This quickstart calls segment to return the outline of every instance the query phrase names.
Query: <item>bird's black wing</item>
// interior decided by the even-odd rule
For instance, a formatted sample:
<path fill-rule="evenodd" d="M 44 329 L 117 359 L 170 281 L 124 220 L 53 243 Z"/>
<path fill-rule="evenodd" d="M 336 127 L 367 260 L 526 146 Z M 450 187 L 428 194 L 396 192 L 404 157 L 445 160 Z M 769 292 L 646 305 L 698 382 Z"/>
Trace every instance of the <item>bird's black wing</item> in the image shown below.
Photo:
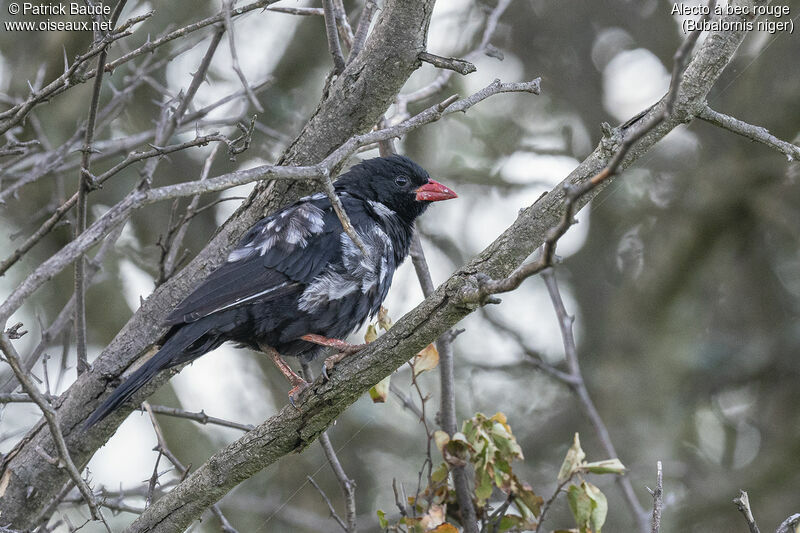
<path fill-rule="evenodd" d="M 252 303 L 269 301 L 293 292 L 300 292 L 317 276 L 340 249 L 339 235 L 342 227 L 327 197 L 321 193 L 306 198 L 256 223 L 245 235 L 234 250 L 229 255 L 227 261 L 217 269 L 166 318 L 165 325 L 171 325 L 192 322 L 216 312 Z"/>

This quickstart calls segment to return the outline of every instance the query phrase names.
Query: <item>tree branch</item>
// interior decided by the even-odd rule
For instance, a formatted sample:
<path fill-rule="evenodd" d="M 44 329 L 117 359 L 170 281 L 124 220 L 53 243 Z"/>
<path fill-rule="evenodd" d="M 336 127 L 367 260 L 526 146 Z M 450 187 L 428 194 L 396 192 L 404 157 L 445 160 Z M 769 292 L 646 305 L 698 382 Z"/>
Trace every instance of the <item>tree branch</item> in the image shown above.
<path fill-rule="evenodd" d="M 800 160 L 800 146 L 781 140 L 769 133 L 766 128 L 752 125 L 725 114 L 716 111 L 705 105 L 699 112 L 697 117 L 703 120 L 722 128 L 770 147 L 786 155 L 790 161 L 796 161 Z"/>
<path fill-rule="evenodd" d="M 438 338 L 436 343 L 439 354 L 439 363 L 441 398 L 440 406 L 441 428 L 452 437 L 458 430 L 458 422 L 456 409 L 454 359 L 452 345 L 445 332 Z M 478 533 L 478 528 L 476 512 L 472 500 L 472 492 L 469 485 L 469 480 L 465 466 L 454 466 L 452 469 L 454 486 L 461 513 L 462 525 L 466 533 Z M 424 295 L 426 299 L 434 292 L 435 288 L 419 237 L 419 233 L 415 230 L 410 253 L 412 261 Z"/>
<path fill-rule="evenodd" d="M 87 197 L 93 186 L 93 180 L 90 171 L 90 160 L 101 91 L 103 78 L 101 68 L 105 63 L 108 51 L 109 42 L 101 40 L 102 49 L 98 55 L 98 74 L 95 78 L 85 131 L 81 163 L 78 182 L 77 201 L 77 217 L 74 233 L 74 238 L 79 237 L 82 232 L 86 230 L 87 220 Z M 74 271 L 74 284 L 75 306 L 74 324 L 77 356 L 77 373 L 81 374 L 89 369 L 86 344 L 87 339 L 85 298 L 86 284 L 86 267 L 83 254 L 81 254 L 75 264 Z M 118 0 L 110 19 L 111 28 L 115 27 L 122 10 L 127 0 Z"/>
<path fill-rule="evenodd" d="M 659 533 L 660 531 L 662 508 L 663 510 L 663 482 L 662 461 L 657 461 L 657 481 L 655 490 L 652 491 L 653 501 L 653 506 L 651 522 L 651 533 Z"/>
<path fill-rule="evenodd" d="M 26 332 L 19 332 L 16 326 L 0 334 L 0 348 L 27 395 L 34 401 L 43 413 L 53 439 L 58 455 L 57 466 L 66 469 L 71 480 L 78 488 L 91 513 L 93 520 L 101 520 L 105 525 L 105 520 L 100 512 L 92 492 L 86 481 L 82 478 L 78 469 L 72 459 L 60 427 L 58 414 L 21 367 L 19 356 L 10 339 L 20 337 Z"/>
<path fill-rule="evenodd" d="M 460 295 L 465 288 L 477 288 L 476 274 L 482 272 L 492 277 L 506 276 L 543 242 L 549 229 L 559 222 L 565 208 L 564 188 L 560 186 L 521 212 L 514 224 L 477 257 L 449 279 L 435 293 L 357 357 L 347 359 L 333 373 L 329 384 L 314 384 L 299 411 L 287 408 L 214 456 L 178 488 L 151 506 L 133 530 L 157 523 L 160 531 L 173 531 L 186 524 L 237 483 L 287 454 L 307 445 L 354 400 L 475 308 L 463 304 Z M 264 214 L 312 189 L 291 180 L 260 185 L 248 201 L 222 226 L 212 240 L 190 264 L 151 295 L 95 363 L 93 370 L 81 376 L 59 400 L 58 410 L 73 457 L 83 465 L 129 412 L 123 408 L 87 433 L 79 430 L 84 419 L 111 388 L 113 383 L 163 332 L 160 322 L 191 289 L 197 280 L 221 263 L 242 233 Z M 319 161 L 355 133 L 371 129 L 415 67 L 417 54 L 424 49 L 424 40 L 433 2 L 387 0 L 365 49 L 334 82 L 306 126 L 281 159 L 283 164 L 307 164 Z M 20 528 L 34 521 L 57 491 L 64 474 L 37 458 L 35 448 L 51 441 L 47 432 L 36 427 L 3 459 L 0 476 L 6 490 L 0 504 L 3 519 Z M 745 31 L 714 31 L 705 39 L 686 71 L 672 117 L 640 139 L 622 163 L 623 168 L 640 157 L 664 135 L 693 116 L 745 36 Z M 566 178 L 566 183 L 584 183 L 602 169 L 614 152 L 607 139 Z M 17 307 L 33 287 L 26 285 L 1 312 Z M 137 396 L 141 399 L 163 383 L 168 373 L 163 373 Z M 631 133 L 641 126 L 638 121 L 617 129 L 617 135 Z M 379 87 L 365 85 L 375 79 L 383 80 Z M 578 207 L 587 203 L 593 193 L 580 199 Z M 45 280 L 30 280 L 35 286 Z"/>
<path fill-rule="evenodd" d="M 333 0 L 323 0 L 324 17 L 329 51 L 333 59 L 334 65 L 334 74 L 338 75 L 345 69 L 345 60 L 340 45 L 336 22 L 336 18 L 334 10 Z"/>
<path fill-rule="evenodd" d="M 733 501 L 740 513 L 742 514 L 748 525 L 750 533 L 761 533 L 756 523 L 750 506 L 748 493 L 744 491 L 740 491 L 740 495 L 736 498 Z"/>

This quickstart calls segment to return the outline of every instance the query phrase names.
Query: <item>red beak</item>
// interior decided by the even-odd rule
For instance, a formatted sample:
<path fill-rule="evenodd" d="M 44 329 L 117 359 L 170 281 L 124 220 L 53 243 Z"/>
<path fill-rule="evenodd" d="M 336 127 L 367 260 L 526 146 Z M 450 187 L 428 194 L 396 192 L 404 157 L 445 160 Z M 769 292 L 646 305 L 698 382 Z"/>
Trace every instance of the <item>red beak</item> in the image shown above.
<path fill-rule="evenodd" d="M 417 201 L 441 201 L 456 198 L 457 194 L 451 189 L 432 179 L 429 179 L 429 182 L 421 186 L 415 190 Z"/>

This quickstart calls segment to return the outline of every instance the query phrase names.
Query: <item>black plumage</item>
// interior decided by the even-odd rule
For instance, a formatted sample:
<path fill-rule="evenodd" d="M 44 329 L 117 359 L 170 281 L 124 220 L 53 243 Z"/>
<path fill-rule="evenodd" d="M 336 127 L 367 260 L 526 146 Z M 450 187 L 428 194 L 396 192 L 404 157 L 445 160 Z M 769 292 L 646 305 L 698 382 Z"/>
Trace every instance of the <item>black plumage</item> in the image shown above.
<path fill-rule="evenodd" d="M 162 370 L 197 358 L 227 341 L 270 353 L 279 368 L 295 386 L 290 395 L 303 387 L 305 382 L 293 373 L 277 354 L 297 356 L 309 362 L 323 349 L 320 345 L 301 339 L 305 334 L 327 339 L 342 339 L 377 312 L 386 296 L 396 269 L 409 253 L 414 221 L 434 201 L 455 198 L 455 193 L 430 178 L 425 170 L 408 158 L 396 155 L 364 161 L 353 167 L 336 181 L 334 189 L 367 251 L 365 255 L 345 232 L 327 196 L 321 193 L 309 196 L 257 222 L 245 235 L 223 264 L 206 278 L 166 319 L 166 325 L 171 327 L 160 350 L 138 369 L 99 406 L 86 423 L 92 425 L 107 416 Z"/>

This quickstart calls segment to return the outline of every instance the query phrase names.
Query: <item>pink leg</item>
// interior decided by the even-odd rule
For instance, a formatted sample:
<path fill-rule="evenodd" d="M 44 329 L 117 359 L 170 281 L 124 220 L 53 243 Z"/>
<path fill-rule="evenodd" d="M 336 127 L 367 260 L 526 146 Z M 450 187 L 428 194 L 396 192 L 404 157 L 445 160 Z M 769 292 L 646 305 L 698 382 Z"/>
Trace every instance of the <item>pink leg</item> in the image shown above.
<path fill-rule="evenodd" d="M 367 344 L 360 344 L 354 345 L 338 339 L 334 339 L 314 334 L 302 335 L 301 339 L 321 346 L 332 347 L 339 350 L 337 354 L 332 355 L 325 359 L 322 371 L 324 377 L 327 382 L 329 371 L 333 369 L 335 365 L 346 357 L 363 349 Z"/>
<path fill-rule="evenodd" d="M 260 345 L 261 350 L 268 354 L 278 369 L 294 387 L 288 393 L 290 403 L 296 407 L 296 403 L 299 399 L 300 394 L 309 386 L 308 382 L 294 372 L 275 349 L 266 345 Z"/>
<path fill-rule="evenodd" d="M 300 337 L 301 339 L 318 345 L 335 348 L 341 352 L 351 354 L 361 350 L 367 345 L 365 344 L 351 344 L 341 340 L 330 338 L 315 334 L 307 334 Z"/>

